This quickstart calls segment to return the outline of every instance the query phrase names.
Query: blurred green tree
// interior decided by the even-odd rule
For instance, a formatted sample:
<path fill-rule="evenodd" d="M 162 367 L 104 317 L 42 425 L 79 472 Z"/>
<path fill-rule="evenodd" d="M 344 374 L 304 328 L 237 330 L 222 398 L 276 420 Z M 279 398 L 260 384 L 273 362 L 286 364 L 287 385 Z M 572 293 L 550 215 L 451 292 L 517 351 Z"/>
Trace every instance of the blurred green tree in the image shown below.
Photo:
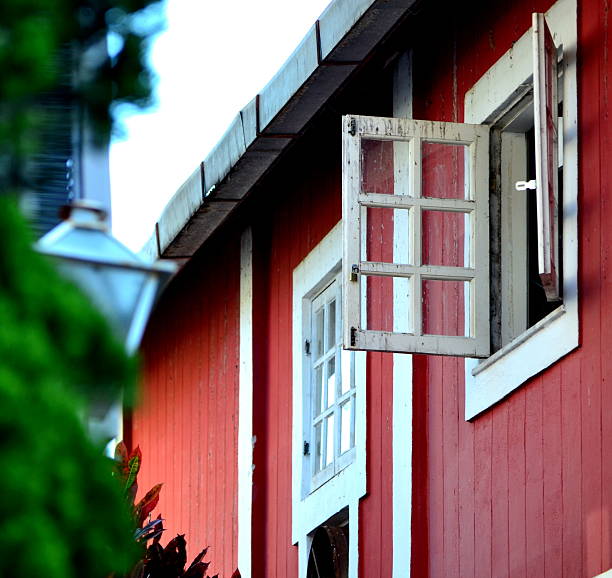
<path fill-rule="evenodd" d="M 0 229 L 4 232 L 0 251 L 0 576 L 44 576 L 48 578 L 102 577 L 127 571 L 138 556 L 133 538 L 133 524 L 116 481 L 111 477 L 111 464 L 89 440 L 83 422 L 88 399 L 102 388 L 110 394 L 121 388 L 133 391 L 137 367 L 111 335 L 104 321 L 74 286 L 62 279 L 48 262 L 33 252 L 30 231 L 17 206 L 16 198 L 27 185 L 29 159 L 39 146 L 42 121 L 41 96 L 53 90 L 70 74 L 70 100 L 85 113 L 103 144 L 113 128 L 112 108 L 121 102 L 142 106 L 150 103 L 152 75 L 146 64 L 144 51 L 148 37 L 159 27 L 160 16 L 151 0 L 1 0 L 0 5 Z M 113 43 L 111 56 L 103 48 L 107 38 Z"/>

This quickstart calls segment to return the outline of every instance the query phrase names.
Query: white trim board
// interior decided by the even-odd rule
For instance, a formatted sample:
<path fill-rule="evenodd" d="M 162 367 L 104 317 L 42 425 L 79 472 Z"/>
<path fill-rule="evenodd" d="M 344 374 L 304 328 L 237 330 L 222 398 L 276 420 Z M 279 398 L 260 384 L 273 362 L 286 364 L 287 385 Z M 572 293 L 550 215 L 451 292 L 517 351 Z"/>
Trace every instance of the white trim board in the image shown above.
<path fill-rule="evenodd" d="M 393 559 L 392 574 L 393 578 L 410 578 L 411 559 L 412 487 L 412 414 L 413 410 L 412 393 L 413 382 L 412 355 L 394 353 L 393 358 L 393 409 L 392 422 L 393 440 Z M 393 113 L 395 117 L 412 118 L 412 54 L 409 50 L 399 57 L 395 69 L 393 92 L 394 96 Z M 399 260 L 399 256 L 407 254 L 408 248 L 408 227 L 397 226 L 400 211 L 395 211 L 394 220 L 394 260 Z M 393 307 L 394 331 L 399 330 L 403 318 L 408 315 L 408 304 L 394 285 L 394 302 Z M 394 178 L 401 178 L 401 174 L 397 174 Z"/>
<path fill-rule="evenodd" d="M 252 322 L 253 294 L 252 231 L 249 227 L 243 233 L 241 239 L 240 270 L 240 309 L 239 382 L 238 432 L 238 565 L 242 578 L 250 578 L 252 574 L 251 562 L 252 504 L 253 456 L 253 330 Z"/>
<path fill-rule="evenodd" d="M 530 378 L 548 367 L 579 345 L 578 302 L 578 253 L 577 206 L 578 172 L 576 51 L 577 43 L 577 17 L 576 0 L 558 0 L 545 15 L 556 45 L 563 47 L 563 156 L 564 160 L 563 177 L 563 307 L 555 311 L 507 345 L 479 367 L 478 360 L 465 359 L 466 402 L 465 420 L 471 419 L 505 397 Z M 495 121 L 501 111 L 527 92 L 533 74 L 531 28 L 489 70 L 465 95 L 465 123 L 489 123 Z"/>

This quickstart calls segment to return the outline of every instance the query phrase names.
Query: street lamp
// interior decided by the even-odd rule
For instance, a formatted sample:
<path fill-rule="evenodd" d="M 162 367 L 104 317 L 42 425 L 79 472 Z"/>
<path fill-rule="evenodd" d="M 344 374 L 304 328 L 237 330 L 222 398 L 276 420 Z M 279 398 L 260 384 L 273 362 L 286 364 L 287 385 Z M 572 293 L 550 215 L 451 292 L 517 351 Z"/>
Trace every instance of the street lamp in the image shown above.
<path fill-rule="evenodd" d="M 55 259 L 61 273 L 75 283 L 90 299 L 94 305 L 104 316 L 118 339 L 124 343 L 128 354 L 134 353 L 139 345 L 156 298 L 176 269 L 176 264 L 169 262 L 149 264 L 122 244 L 109 233 L 107 221 L 107 212 L 95 202 L 80 200 L 67 207 L 64 221 L 51 230 L 35 244 L 36 250 Z M 123 414 L 121 399 L 98 399 L 90 408 L 88 423 L 91 435 L 95 439 L 111 438 L 107 450 L 122 437 Z"/>
<path fill-rule="evenodd" d="M 35 246 L 38 252 L 55 258 L 61 272 L 83 290 L 108 321 L 117 338 L 123 342 L 129 355 L 137 350 L 157 295 L 177 268 L 174 263 L 167 262 L 148 264 L 110 234 L 106 220 L 107 212 L 95 203 L 81 200 L 67 207 L 68 213 L 65 220 L 40 239 Z"/>

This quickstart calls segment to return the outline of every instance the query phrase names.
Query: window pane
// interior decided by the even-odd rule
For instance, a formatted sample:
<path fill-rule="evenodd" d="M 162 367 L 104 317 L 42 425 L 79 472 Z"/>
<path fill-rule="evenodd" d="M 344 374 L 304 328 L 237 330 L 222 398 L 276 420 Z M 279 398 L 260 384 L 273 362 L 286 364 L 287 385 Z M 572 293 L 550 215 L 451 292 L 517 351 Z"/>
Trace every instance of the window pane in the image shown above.
<path fill-rule="evenodd" d="M 354 408 L 353 397 L 341 406 L 340 441 L 340 453 L 343 454 L 354 446 L 354 433 L 353 429 L 354 417 Z"/>
<path fill-rule="evenodd" d="M 363 193 L 410 195 L 409 186 L 409 141 L 390 141 L 362 139 L 361 144 L 361 160 L 362 164 L 361 189 Z"/>
<path fill-rule="evenodd" d="M 334 456 L 334 414 L 331 414 L 325 421 L 325 430 L 326 442 L 324 463 L 324 467 L 328 466 L 333 462 Z"/>
<path fill-rule="evenodd" d="M 329 349 L 334 348 L 336 343 L 336 301 L 332 300 L 329 304 L 328 308 L 327 327 L 327 340 L 326 351 L 329 351 Z"/>
<path fill-rule="evenodd" d="M 412 304 L 413 300 L 412 279 L 405 277 L 398 277 L 367 275 L 365 279 L 367 295 L 367 302 L 366 329 L 378 331 L 393 331 L 407 333 L 413 333 L 413 325 Z M 393 307 L 388 305 L 394 302 L 394 298 L 396 303 L 404 305 L 398 308 L 394 317 Z"/>
<path fill-rule="evenodd" d="M 412 211 L 408 209 L 403 209 L 372 207 L 363 207 L 362 211 L 365 216 L 365 226 L 361 228 L 365 239 L 366 261 L 407 264 L 413 264 L 410 251 L 410 239 Z"/>
<path fill-rule="evenodd" d="M 321 356 L 324 352 L 323 346 L 324 330 L 324 308 L 322 307 L 315 312 L 315 333 L 314 340 L 315 348 L 314 355 L 315 359 Z"/>
<path fill-rule="evenodd" d="M 434 142 L 422 142 L 422 196 L 436 198 L 469 199 L 469 168 L 466 163 L 469 157 L 466 145 L 449 144 Z"/>
<path fill-rule="evenodd" d="M 336 384 L 335 373 L 336 375 L 335 366 L 335 357 L 332 357 L 327 364 L 327 407 L 331 406 L 335 403 L 336 397 Z"/>
<path fill-rule="evenodd" d="M 323 394 L 323 364 L 317 366 L 314 370 L 314 379 L 313 386 L 315 405 L 314 404 L 315 412 L 314 410 L 315 417 L 323 412 L 325 408 Z"/>
<path fill-rule="evenodd" d="M 430 335 L 461 336 L 470 336 L 469 321 L 470 317 L 468 309 L 470 301 L 469 297 L 470 283 L 462 281 L 430 280 L 426 279 L 422 281 L 423 325 L 423 333 Z"/>
<path fill-rule="evenodd" d="M 432 210 L 423 210 L 422 215 L 422 265 L 433 265 L 463 267 L 470 267 L 470 259 L 471 215 L 467 213 Z"/>
<path fill-rule="evenodd" d="M 323 421 L 315 426 L 314 430 L 315 460 L 315 473 L 320 471 L 324 468 L 323 461 L 323 445 L 322 441 L 323 425 Z"/>

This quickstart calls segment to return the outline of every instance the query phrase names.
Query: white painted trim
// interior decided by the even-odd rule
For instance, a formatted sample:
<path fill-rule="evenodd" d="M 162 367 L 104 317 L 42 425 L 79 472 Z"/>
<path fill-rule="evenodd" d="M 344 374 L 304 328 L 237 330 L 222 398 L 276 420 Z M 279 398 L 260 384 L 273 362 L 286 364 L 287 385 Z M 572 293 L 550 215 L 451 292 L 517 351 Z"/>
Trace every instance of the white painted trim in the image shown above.
<path fill-rule="evenodd" d="M 251 561 L 252 505 L 253 455 L 253 332 L 252 322 L 253 294 L 252 230 L 248 228 L 243 233 L 241 239 L 240 274 L 240 307 L 239 384 L 238 453 L 238 567 L 243 578 L 250 578 L 252 574 Z"/>
<path fill-rule="evenodd" d="M 355 420 L 355 460 L 324 484 L 304 496 L 303 439 L 304 426 L 303 421 L 303 342 L 304 300 L 312 296 L 325 280 L 333 278 L 340 269 L 342 250 L 342 226 L 340 221 L 293 271 L 293 377 L 292 474 L 292 541 L 299 546 L 298 562 L 300 578 L 306 577 L 310 543 L 309 534 L 333 515 L 345 508 L 349 507 L 349 578 L 358 577 L 358 553 L 359 529 L 358 509 L 359 500 L 366 492 L 366 457 L 365 444 L 366 438 L 365 379 L 366 353 L 360 352 L 355 353 L 355 375 L 356 397 Z"/>
<path fill-rule="evenodd" d="M 413 384 L 412 355 L 395 353 L 393 357 L 393 413 L 392 417 L 393 431 L 392 445 L 393 449 L 393 557 L 392 578 L 410 578 L 411 561 L 412 485 L 412 390 Z M 412 52 L 406 52 L 400 56 L 396 65 L 394 79 L 394 104 L 393 113 L 395 117 L 412 118 Z M 398 226 L 397 214 L 402 211 L 395 211 L 394 220 L 394 262 L 402 262 L 401 257 L 409 252 L 409 229 L 406 222 Z M 410 304 L 394 281 L 394 303 L 393 307 L 394 331 L 401 331 L 405 325 L 404 317 L 409 318 Z M 405 153 L 401 148 L 394 147 L 394 153 L 399 154 Z M 402 173 L 398 172 L 393 178 L 402 178 Z M 402 163 L 394 162 L 394 167 L 402 166 Z"/>
<path fill-rule="evenodd" d="M 478 362 L 474 360 L 465 360 L 466 401 L 465 417 L 468 421 L 506 396 L 530 378 L 550 366 L 579 345 L 578 300 L 578 231 L 577 227 L 578 155 L 576 54 L 577 40 L 576 0 L 558 0 L 545 15 L 556 45 L 563 47 L 563 156 L 564 160 L 563 181 L 563 308 L 552 313 L 526 333 L 519 336 L 495 356 L 494 362 L 485 362 L 487 366 L 472 374 Z M 519 94 L 524 94 L 530 85 L 532 73 L 531 30 L 528 30 L 513 46 L 466 94 L 465 109 L 465 122 L 478 123 L 494 122 L 500 111 L 512 105 Z"/>

